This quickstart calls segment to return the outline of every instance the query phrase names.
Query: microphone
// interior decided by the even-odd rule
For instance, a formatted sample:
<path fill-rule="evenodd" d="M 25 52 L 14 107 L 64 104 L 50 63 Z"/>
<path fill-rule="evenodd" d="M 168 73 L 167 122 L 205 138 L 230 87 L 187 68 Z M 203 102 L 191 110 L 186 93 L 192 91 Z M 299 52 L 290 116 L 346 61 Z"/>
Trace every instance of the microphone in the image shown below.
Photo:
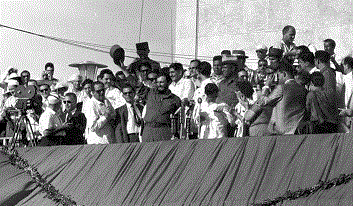
<path fill-rule="evenodd" d="M 180 111 L 182 107 L 179 107 L 174 114 L 175 115 L 180 112 Z"/>

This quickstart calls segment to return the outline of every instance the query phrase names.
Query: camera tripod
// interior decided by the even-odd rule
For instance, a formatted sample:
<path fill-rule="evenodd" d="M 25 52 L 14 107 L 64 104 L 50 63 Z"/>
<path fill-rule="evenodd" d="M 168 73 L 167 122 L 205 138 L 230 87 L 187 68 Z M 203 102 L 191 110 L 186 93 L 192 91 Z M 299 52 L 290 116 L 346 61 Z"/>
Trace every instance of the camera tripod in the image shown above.
<path fill-rule="evenodd" d="M 28 137 L 29 141 L 29 146 L 33 146 L 32 147 L 37 145 L 36 138 L 35 138 L 31 123 L 28 117 L 27 118 L 26 110 L 20 110 L 20 116 L 17 120 L 15 124 L 13 137 L 11 139 L 9 143 L 9 145 L 11 149 L 15 147 L 16 146 L 23 146 L 19 143 L 21 143 L 20 139 L 21 127 L 23 123 L 25 126 L 26 133 Z M 26 136 L 22 136 L 22 138 L 27 138 Z"/>

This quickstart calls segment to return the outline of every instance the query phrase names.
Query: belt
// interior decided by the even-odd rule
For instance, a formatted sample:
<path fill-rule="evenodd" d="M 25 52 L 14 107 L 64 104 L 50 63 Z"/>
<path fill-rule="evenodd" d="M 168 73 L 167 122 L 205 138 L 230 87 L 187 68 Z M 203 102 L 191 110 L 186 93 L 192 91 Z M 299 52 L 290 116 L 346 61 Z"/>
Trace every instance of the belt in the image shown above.
<path fill-rule="evenodd" d="M 139 133 L 130 133 L 127 135 L 139 135 Z"/>
<path fill-rule="evenodd" d="M 146 126 L 154 128 L 167 127 L 171 127 L 171 124 L 170 123 L 166 123 L 152 122 L 148 122 L 150 123 L 146 123 Z"/>

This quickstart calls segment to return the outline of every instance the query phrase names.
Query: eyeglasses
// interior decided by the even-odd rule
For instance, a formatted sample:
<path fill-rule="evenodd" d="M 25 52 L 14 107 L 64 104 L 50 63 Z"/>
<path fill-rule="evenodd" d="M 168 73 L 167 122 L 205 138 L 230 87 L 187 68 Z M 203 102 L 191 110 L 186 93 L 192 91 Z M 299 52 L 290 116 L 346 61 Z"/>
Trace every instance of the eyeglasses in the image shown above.
<path fill-rule="evenodd" d="M 22 75 L 23 79 L 25 77 L 27 77 L 28 79 L 29 75 Z"/>
<path fill-rule="evenodd" d="M 141 70 L 141 72 L 145 73 L 149 71 L 150 70 Z"/>
<path fill-rule="evenodd" d="M 50 90 L 47 88 L 45 89 L 41 89 L 40 92 L 45 92 Z"/>
<path fill-rule="evenodd" d="M 157 78 L 148 78 L 148 80 L 153 81 L 157 80 Z"/>
<path fill-rule="evenodd" d="M 70 103 L 71 105 L 72 101 L 63 101 L 64 104 L 66 104 Z"/>
<path fill-rule="evenodd" d="M 125 95 L 134 94 L 134 92 L 124 92 L 123 94 Z"/>
<path fill-rule="evenodd" d="M 100 93 L 104 93 L 106 91 L 103 89 L 99 89 L 101 90 L 97 90 L 94 92 Z"/>

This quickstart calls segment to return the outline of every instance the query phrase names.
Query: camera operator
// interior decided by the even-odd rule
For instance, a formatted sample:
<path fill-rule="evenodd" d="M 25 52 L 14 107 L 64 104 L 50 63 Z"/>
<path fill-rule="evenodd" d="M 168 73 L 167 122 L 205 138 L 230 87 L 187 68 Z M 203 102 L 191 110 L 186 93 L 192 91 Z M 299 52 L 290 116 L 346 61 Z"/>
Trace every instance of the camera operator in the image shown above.
<path fill-rule="evenodd" d="M 30 78 L 30 72 L 26 70 L 22 71 L 20 75 L 21 79 L 21 85 L 25 86 L 23 87 L 28 87 L 28 85 Z"/>

